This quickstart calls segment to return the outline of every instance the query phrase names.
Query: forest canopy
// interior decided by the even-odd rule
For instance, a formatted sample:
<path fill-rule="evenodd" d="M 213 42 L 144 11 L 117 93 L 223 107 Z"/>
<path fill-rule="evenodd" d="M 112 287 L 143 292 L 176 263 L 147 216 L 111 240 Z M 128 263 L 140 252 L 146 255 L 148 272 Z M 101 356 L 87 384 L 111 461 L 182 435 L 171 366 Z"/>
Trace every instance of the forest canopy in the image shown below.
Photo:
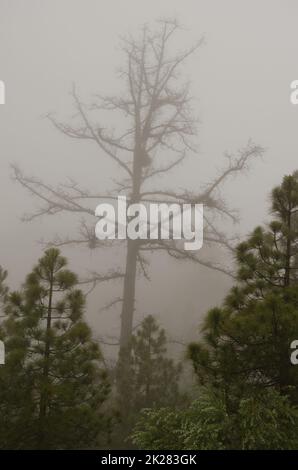
<path fill-rule="evenodd" d="M 255 228 L 247 238 L 238 245 L 235 253 L 238 270 L 236 281 L 220 307 L 216 306 L 206 313 L 198 340 L 187 345 L 180 361 L 174 360 L 169 352 L 170 339 L 153 315 L 147 315 L 133 333 L 127 352 L 123 350 L 115 368 L 108 367 L 100 347 L 84 317 L 86 306 L 85 295 L 79 287 L 78 276 L 67 268 L 67 260 L 56 247 L 47 249 L 33 268 L 18 291 L 10 291 L 6 271 L 0 268 L 1 319 L 0 339 L 4 342 L 6 351 L 5 365 L 0 367 L 0 448 L 32 449 L 103 448 L 108 445 L 115 448 L 168 449 L 295 449 L 298 445 L 296 430 L 298 423 L 298 370 L 290 361 L 292 341 L 298 338 L 298 218 L 298 179 L 296 171 L 271 192 L 271 221 L 265 226 Z M 193 374 L 187 368 L 187 364 L 192 364 Z"/>

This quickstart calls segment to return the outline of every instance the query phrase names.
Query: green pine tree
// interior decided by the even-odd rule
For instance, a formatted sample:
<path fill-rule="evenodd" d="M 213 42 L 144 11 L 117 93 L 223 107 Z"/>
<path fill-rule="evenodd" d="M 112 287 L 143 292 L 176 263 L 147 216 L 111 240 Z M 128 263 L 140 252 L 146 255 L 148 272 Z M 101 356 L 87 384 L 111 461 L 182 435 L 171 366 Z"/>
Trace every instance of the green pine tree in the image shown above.
<path fill-rule="evenodd" d="M 122 427 L 120 434 L 129 435 L 140 411 L 145 408 L 154 408 L 164 406 L 173 406 L 178 403 L 180 399 L 179 388 L 179 379 L 182 367 L 167 356 L 167 339 L 164 329 L 160 328 L 155 318 L 151 314 L 142 321 L 132 338 L 130 360 L 129 364 L 125 361 L 119 363 L 117 372 L 118 374 L 118 382 L 121 386 L 121 394 L 119 395 L 120 413 L 122 417 Z"/>
<path fill-rule="evenodd" d="M 297 431 L 298 419 L 298 409 L 290 404 L 288 398 L 280 395 L 275 389 L 265 389 L 262 394 L 257 393 L 244 397 L 240 400 L 238 413 L 233 415 L 228 412 L 224 395 L 209 389 L 201 391 L 199 398 L 186 407 L 181 409 L 165 408 L 144 410 L 141 414 L 131 436 L 133 442 L 139 449 L 154 450 L 212 450 L 235 449 L 243 450 L 288 449 L 297 449 L 298 443 Z"/>
<path fill-rule="evenodd" d="M 8 317 L 3 326 L 7 357 L 6 365 L 0 370 L 1 405 L 0 409 L 2 426 L 0 434 L 0 447 L 5 448 L 83 448 L 97 446 L 100 433 L 109 425 L 108 420 L 102 410 L 102 405 L 110 391 L 106 373 L 102 365 L 102 357 L 98 346 L 92 339 L 90 329 L 83 319 L 83 313 L 85 302 L 83 292 L 76 288 L 77 276 L 66 268 L 67 262 L 57 249 L 52 248 L 47 251 L 27 278 L 21 291 L 10 293 L 6 309 Z"/>
<path fill-rule="evenodd" d="M 204 340 L 189 346 L 189 354 L 200 380 L 222 388 L 225 392 L 228 408 L 232 411 L 238 409 L 240 397 L 247 392 L 247 388 L 264 387 L 273 387 L 283 394 L 288 394 L 294 402 L 298 401 L 297 387 L 298 383 L 298 370 L 290 362 L 290 345 L 293 339 L 298 339 L 298 189 L 297 173 L 284 177 L 282 184 L 272 191 L 272 212 L 274 219 L 267 228 L 257 227 L 245 242 L 241 243 L 237 248 L 238 282 L 231 290 L 222 307 L 217 307 L 210 310 L 204 322 L 203 328 Z"/>

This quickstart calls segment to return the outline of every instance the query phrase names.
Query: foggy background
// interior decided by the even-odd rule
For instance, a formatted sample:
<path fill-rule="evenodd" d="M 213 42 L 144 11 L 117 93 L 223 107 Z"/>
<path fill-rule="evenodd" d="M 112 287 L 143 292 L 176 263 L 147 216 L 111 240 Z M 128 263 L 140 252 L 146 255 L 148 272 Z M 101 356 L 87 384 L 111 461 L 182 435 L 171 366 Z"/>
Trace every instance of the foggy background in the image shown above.
<path fill-rule="evenodd" d="M 1 223 L 0 264 L 9 271 L 9 285 L 17 289 L 43 250 L 38 240 L 50 241 L 55 234 L 74 236 L 78 217 L 61 215 L 39 219 L 29 224 L 21 223 L 21 216 L 37 208 L 39 204 L 11 179 L 10 163 L 17 163 L 26 174 L 38 177 L 55 185 L 71 177 L 84 187 L 101 191 L 109 187 L 118 170 L 92 143 L 72 140 L 55 130 L 43 116 L 53 111 L 59 119 L 66 121 L 75 113 L 69 93 L 74 82 L 80 96 L 87 100 L 95 93 L 110 95 L 123 89 L 116 70 L 123 62 L 119 36 L 131 33 L 136 36 L 144 22 L 149 24 L 162 17 L 176 18 L 185 29 L 179 36 L 182 41 L 176 47 L 188 46 L 204 35 L 205 43 L 187 63 L 182 80 L 190 80 L 195 112 L 200 120 L 197 139 L 199 150 L 198 157 L 171 173 L 171 184 L 180 187 L 198 187 L 208 181 L 224 166 L 223 153 L 244 147 L 249 138 L 266 149 L 264 157 L 253 162 L 249 171 L 225 185 L 225 194 L 230 206 L 239 209 L 241 221 L 232 231 L 243 235 L 266 220 L 269 203 L 268 195 L 274 185 L 279 184 L 283 176 L 297 169 L 298 141 L 298 108 L 290 104 L 290 82 L 298 77 L 297 45 L 298 41 L 298 3 L 294 0 L 150 0 L 43 0 L 0 0 L 0 78 L 6 84 L 6 105 L 0 107 L 0 217 Z M 136 320 L 142 319 L 147 314 L 155 314 L 172 337 L 187 341 L 196 335 L 201 318 L 209 307 L 220 302 L 232 282 L 229 278 L 198 266 L 154 255 L 150 267 L 151 282 L 140 280 L 137 287 Z M 99 336 L 118 336 L 120 323 L 118 307 L 100 313 L 102 306 L 122 293 L 122 281 L 97 287 L 89 298 L 88 319 Z M 61 250 L 70 260 L 70 267 L 80 274 L 90 270 L 105 270 L 116 261 L 103 252 L 74 247 Z"/>

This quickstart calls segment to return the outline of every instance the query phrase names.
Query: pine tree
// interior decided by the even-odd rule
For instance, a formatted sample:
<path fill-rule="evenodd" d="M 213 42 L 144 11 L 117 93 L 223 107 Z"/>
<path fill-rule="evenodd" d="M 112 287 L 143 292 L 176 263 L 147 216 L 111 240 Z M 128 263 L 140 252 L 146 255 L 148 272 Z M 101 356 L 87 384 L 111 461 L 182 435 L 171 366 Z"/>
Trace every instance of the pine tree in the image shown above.
<path fill-rule="evenodd" d="M 83 292 L 76 288 L 77 276 L 66 268 L 67 262 L 56 248 L 47 250 L 34 269 L 27 277 L 22 291 L 9 294 L 7 309 L 8 317 L 4 324 L 5 341 L 7 352 L 7 362 L 4 369 L 0 371 L 2 403 L 1 410 L 5 424 L 0 435 L 2 448 L 83 448 L 97 445 L 100 432 L 109 424 L 101 409 L 109 391 L 109 386 L 106 374 L 101 364 L 102 358 L 98 346 L 92 339 L 90 329 L 83 319 L 83 312 L 85 302 Z"/>
<path fill-rule="evenodd" d="M 132 338 L 130 347 L 131 351 L 130 362 L 128 366 L 126 360 L 118 364 L 118 384 L 121 380 L 121 389 L 125 393 L 119 397 L 120 411 L 122 416 L 123 428 L 120 432 L 128 435 L 137 418 L 140 411 L 145 408 L 154 408 L 164 406 L 173 406 L 178 403 L 180 398 L 179 389 L 179 379 L 181 371 L 181 364 L 175 364 L 173 360 L 167 357 L 167 338 L 164 329 L 160 328 L 153 316 L 149 314 L 142 322 L 136 331 Z"/>
<path fill-rule="evenodd" d="M 240 400 L 238 414 L 232 415 L 228 412 L 224 395 L 213 390 L 202 390 L 199 398 L 182 409 L 165 408 L 144 410 L 141 414 L 131 436 L 133 442 L 139 449 L 164 450 L 221 450 L 225 449 L 234 450 L 297 449 L 298 441 L 297 435 L 298 415 L 298 408 L 291 405 L 287 397 L 280 395 L 275 389 L 267 389 L 261 394 L 255 393 Z"/>
<path fill-rule="evenodd" d="M 292 400 L 297 401 L 298 370 L 290 364 L 290 345 L 293 340 L 298 338 L 298 188 L 297 172 L 292 175 L 284 177 L 282 184 L 272 191 L 272 212 L 274 219 L 267 228 L 257 227 L 245 242 L 241 243 L 237 248 L 238 282 L 231 290 L 221 308 L 216 307 L 210 310 L 203 324 L 204 341 L 189 346 L 189 354 L 200 380 L 224 388 L 230 410 L 237 408 L 241 396 L 251 387 L 274 387 L 283 394 L 289 394 Z"/>

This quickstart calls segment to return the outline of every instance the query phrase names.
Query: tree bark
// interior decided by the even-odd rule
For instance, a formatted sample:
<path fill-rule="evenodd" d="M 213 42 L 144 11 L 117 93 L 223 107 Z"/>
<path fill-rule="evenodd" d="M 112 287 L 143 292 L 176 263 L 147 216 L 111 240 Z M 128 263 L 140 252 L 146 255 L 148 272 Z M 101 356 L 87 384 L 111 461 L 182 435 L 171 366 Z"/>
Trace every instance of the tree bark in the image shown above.
<path fill-rule="evenodd" d="M 123 290 L 123 299 L 121 317 L 120 346 L 120 352 L 126 351 L 129 355 L 129 349 L 130 341 L 132 333 L 133 325 L 133 317 L 135 306 L 135 298 L 136 276 L 137 263 L 138 245 L 137 240 L 128 240 L 127 246 L 126 267 Z"/>
<path fill-rule="evenodd" d="M 121 317 L 120 345 L 119 358 L 124 352 L 124 357 L 130 354 L 130 343 L 133 327 L 133 318 L 135 306 L 135 296 L 137 272 L 138 251 L 139 247 L 139 240 L 132 240 L 128 239 L 127 244 L 126 264 L 123 291 L 123 299 Z M 139 127 L 137 124 L 136 135 L 136 145 L 133 160 L 133 175 L 132 179 L 133 185 L 131 199 L 130 203 L 136 203 L 140 202 L 140 193 L 142 177 L 142 147 L 140 143 L 139 131 Z"/>

